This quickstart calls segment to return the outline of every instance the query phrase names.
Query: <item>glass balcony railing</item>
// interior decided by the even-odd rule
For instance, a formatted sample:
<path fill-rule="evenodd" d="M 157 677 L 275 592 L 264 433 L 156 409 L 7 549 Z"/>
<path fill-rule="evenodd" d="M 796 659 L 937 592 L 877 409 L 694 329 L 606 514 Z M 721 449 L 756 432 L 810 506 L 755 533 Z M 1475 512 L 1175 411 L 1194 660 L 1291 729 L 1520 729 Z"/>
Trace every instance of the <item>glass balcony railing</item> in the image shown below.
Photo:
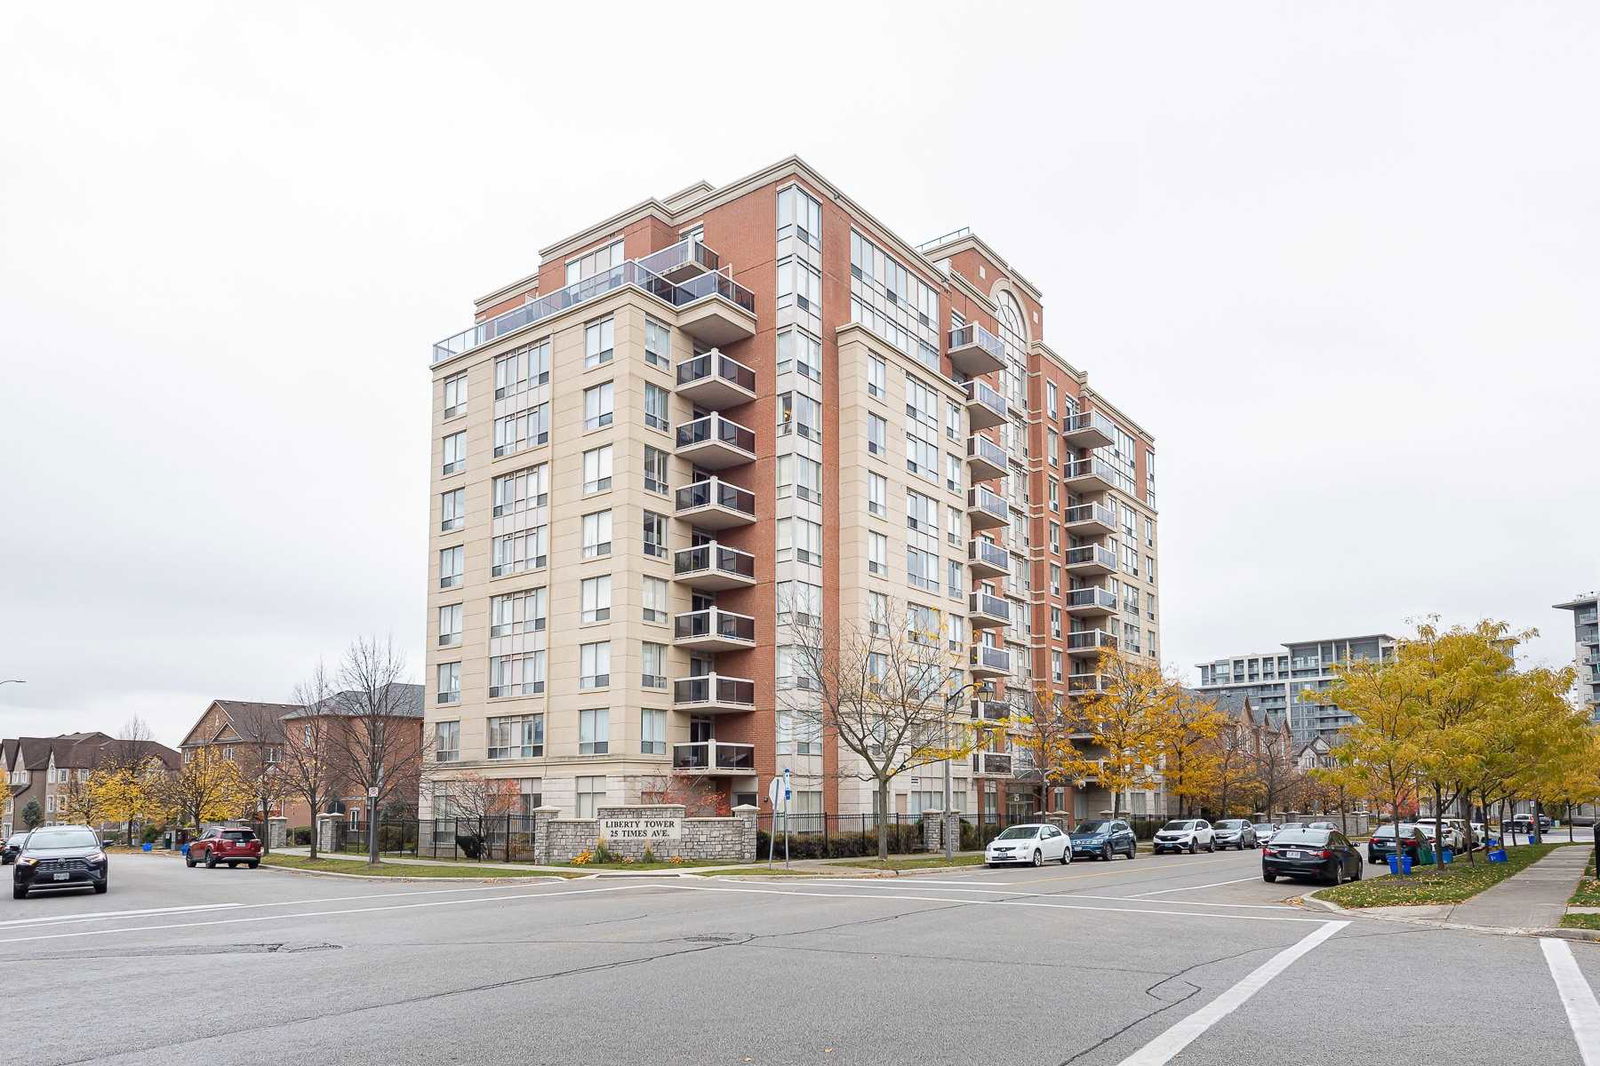
<path fill-rule="evenodd" d="M 1002 700 L 986 699 L 973 699 L 970 703 L 970 717 L 978 720 L 995 721 L 1004 720 L 1010 716 L 1010 707 L 1008 703 Z"/>
<path fill-rule="evenodd" d="M 1002 421 L 1009 417 L 1009 409 L 1005 396 L 982 381 L 973 380 L 966 383 L 966 391 L 969 405 L 981 405 L 991 410 Z"/>
<path fill-rule="evenodd" d="M 674 680 L 674 703 L 679 705 L 754 707 L 754 682 L 748 679 L 706 674 Z"/>
<path fill-rule="evenodd" d="M 754 745 L 725 742 L 707 741 L 703 742 L 677 743 L 673 745 L 673 770 L 681 772 L 754 772 Z"/>
<path fill-rule="evenodd" d="M 1066 606 L 1069 610 L 1075 608 L 1096 608 L 1115 613 L 1117 606 L 1117 596 L 1106 588 L 1090 587 L 1069 590 L 1066 594 Z"/>
<path fill-rule="evenodd" d="M 1008 470 L 1009 457 L 1005 448 L 985 437 L 974 435 L 968 438 L 967 456 L 970 461 L 982 463 L 999 471 L 996 476 L 1001 476 Z"/>
<path fill-rule="evenodd" d="M 1070 487 L 1075 482 L 1098 482 L 1106 486 L 1116 488 L 1130 495 L 1135 493 L 1133 479 L 1103 459 L 1091 457 L 1087 459 L 1074 460 L 1064 464 L 1064 475 Z"/>
<path fill-rule="evenodd" d="M 1064 560 L 1068 568 L 1080 567 L 1110 571 L 1115 571 L 1117 567 L 1117 556 L 1115 551 L 1108 547 L 1097 545 L 1082 545 L 1069 548 L 1064 552 Z"/>
<path fill-rule="evenodd" d="M 679 388 L 684 389 L 713 381 L 719 381 L 731 384 L 747 392 L 754 393 L 756 389 L 756 373 L 751 368 L 719 352 L 709 352 L 677 364 L 676 379 Z"/>
<path fill-rule="evenodd" d="M 1116 441 L 1115 424 L 1102 413 L 1094 411 L 1076 413 L 1062 418 L 1062 433 L 1070 445 L 1081 447 L 1101 447 Z"/>
<path fill-rule="evenodd" d="M 679 449 L 714 442 L 721 443 L 753 455 L 756 447 L 755 435 L 753 431 L 718 414 L 714 413 L 681 425 L 677 430 L 676 441 Z"/>
<path fill-rule="evenodd" d="M 717 572 L 748 580 L 754 581 L 754 555 L 735 548 L 722 546 L 714 541 L 689 548 L 679 550 L 675 553 L 674 564 L 675 575 L 681 576 L 705 572 Z"/>
<path fill-rule="evenodd" d="M 1081 504 L 1066 508 L 1063 518 L 1066 525 L 1070 527 L 1074 525 L 1091 523 L 1113 531 L 1118 525 L 1116 512 L 1107 506 L 1100 504 Z"/>
<path fill-rule="evenodd" d="M 979 614 L 1003 620 L 1004 624 L 1010 624 L 1011 618 L 1011 604 L 1006 599 L 983 592 L 973 592 L 969 598 L 969 614 Z"/>
<path fill-rule="evenodd" d="M 637 263 L 659 276 L 676 279 L 691 274 L 717 271 L 720 266 L 719 255 L 696 239 L 686 239 L 666 248 L 640 258 Z"/>
<path fill-rule="evenodd" d="M 968 323 L 951 329 L 949 335 L 949 351 L 952 364 L 964 374 L 991 373 L 1003 368 L 1005 364 L 1004 342 L 977 323 Z"/>
<path fill-rule="evenodd" d="M 717 478 L 711 478 L 677 489 L 675 496 L 676 509 L 679 513 L 711 507 L 717 507 L 732 511 L 752 521 L 756 518 L 754 494 L 750 491 Z"/>
<path fill-rule="evenodd" d="M 1009 673 L 1011 669 L 1011 655 L 1008 650 L 981 644 L 970 648 L 969 665 L 971 669 L 980 671 Z"/>
<path fill-rule="evenodd" d="M 1072 631 L 1066 634 L 1066 648 L 1072 652 L 1096 652 L 1102 649 L 1116 649 L 1118 645 L 1118 637 L 1101 630 Z"/>
<path fill-rule="evenodd" d="M 674 635 L 677 640 L 716 638 L 727 642 L 753 643 L 755 639 L 755 621 L 753 617 L 713 608 L 679 614 L 674 618 Z"/>
<path fill-rule="evenodd" d="M 985 488 L 978 487 L 968 490 L 968 512 L 980 513 L 1003 523 L 1009 523 L 1009 509 L 1004 497 Z"/>
<path fill-rule="evenodd" d="M 1010 574 L 1010 554 L 1002 546 L 980 539 L 969 542 L 969 563 L 976 563 Z"/>

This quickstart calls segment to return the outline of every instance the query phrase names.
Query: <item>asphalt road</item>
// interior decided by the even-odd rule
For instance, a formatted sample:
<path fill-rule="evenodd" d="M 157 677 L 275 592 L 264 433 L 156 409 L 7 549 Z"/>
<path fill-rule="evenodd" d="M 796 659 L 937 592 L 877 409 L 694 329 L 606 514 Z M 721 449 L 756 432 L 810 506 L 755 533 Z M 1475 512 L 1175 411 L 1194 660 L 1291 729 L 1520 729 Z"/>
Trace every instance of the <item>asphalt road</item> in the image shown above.
<path fill-rule="evenodd" d="M 979 868 L 886 880 L 613 879 L 453 885 L 321 878 L 268 870 L 189 870 L 168 857 L 116 856 L 111 892 L 0 900 L 0 957 L 8 986 L 7 1055 L 38 1063 L 468 1063 L 828 1063 L 1216 1064 L 1364 1062 L 1412 1057 L 1463 1063 L 1580 1066 L 1580 1039 L 1600 1040 L 1591 983 L 1600 981 L 1600 947 L 1361 920 L 1345 923 L 1286 903 L 1298 886 L 1262 883 L 1254 851 L 990 871 Z M 1558 971 L 1580 1025 L 1568 1024 Z"/>

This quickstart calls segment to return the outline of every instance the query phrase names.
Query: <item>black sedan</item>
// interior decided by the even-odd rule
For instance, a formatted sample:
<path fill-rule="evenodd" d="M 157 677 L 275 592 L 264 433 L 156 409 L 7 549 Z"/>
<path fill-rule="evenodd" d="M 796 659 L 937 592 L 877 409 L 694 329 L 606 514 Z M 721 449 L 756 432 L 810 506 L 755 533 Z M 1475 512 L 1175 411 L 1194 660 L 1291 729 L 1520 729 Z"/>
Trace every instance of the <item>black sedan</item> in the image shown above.
<path fill-rule="evenodd" d="M 0 849 L 0 864 L 10 865 L 14 862 L 20 850 L 22 843 L 28 835 L 27 830 L 11 834 Z"/>
<path fill-rule="evenodd" d="M 83 826 L 57 826 L 33 830 L 23 842 L 13 869 L 13 897 L 24 900 L 33 890 L 91 886 L 96 894 L 108 891 L 108 858 L 99 839 L 93 831 Z"/>
<path fill-rule="evenodd" d="M 1262 853 L 1263 880 L 1270 883 L 1281 876 L 1297 878 L 1317 878 L 1336 885 L 1346 880 L 1361 880 L 1364 865 L 1360 851 L 1339 831 L 1286 826 L 1274 836 Z"/>

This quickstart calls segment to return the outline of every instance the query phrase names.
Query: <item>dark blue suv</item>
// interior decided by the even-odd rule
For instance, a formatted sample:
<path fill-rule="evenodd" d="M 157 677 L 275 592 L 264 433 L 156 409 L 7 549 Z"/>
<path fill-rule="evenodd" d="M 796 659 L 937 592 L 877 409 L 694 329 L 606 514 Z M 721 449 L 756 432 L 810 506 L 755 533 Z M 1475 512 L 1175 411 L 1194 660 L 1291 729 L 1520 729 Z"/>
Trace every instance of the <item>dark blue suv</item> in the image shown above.
<path fill-rule="evenodd" d="M 1070 833 L 1073 856 L 1085 856 L 1109 860 L 1121 853 L 1132 859 L 1137 855 L 1137 841 L 1135 835 L 1128 823 L 1121 820 L 1095 820 L 1081 823 Z"/>

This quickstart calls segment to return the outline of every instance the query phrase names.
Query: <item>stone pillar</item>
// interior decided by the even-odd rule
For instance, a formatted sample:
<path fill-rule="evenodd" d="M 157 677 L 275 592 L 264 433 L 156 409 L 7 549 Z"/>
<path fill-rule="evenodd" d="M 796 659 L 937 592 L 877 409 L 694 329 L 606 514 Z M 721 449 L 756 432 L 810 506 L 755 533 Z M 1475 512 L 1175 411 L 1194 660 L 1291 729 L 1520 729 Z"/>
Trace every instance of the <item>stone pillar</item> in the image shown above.
<path fill-rule="evenodd" d="M 331 852 L 340 850 L 343 842 L 345 825 L 344 816 L 337 814 L 318 814 L 316 818 L 315 832 L 319 850 Z"/>
<path fill-rule="evenodd" d="M 551 845 L 552 841 L 551 824 L 560 813 L 560 809 L 548 806 L 542 806 L 531 810 L 534 826 L 534 843 L 532 861 L 534 865 L 546 865 L 550 863 Z"/>
<path fill-rule="evenodd" d="M 921 816 L 921 822 L 923 850 L 931 853 L 943 851 L 944 816 L 944 810 L 924 810 Z"/>
<path fill-rule="evenodd" d="M 757 833 L 759 808 L 746 803 L 732 808 L 731 815 L 740 821 L 742 861 L 753 862 L 757 857 Z"/>
<path fill-rule="evenodd" d="M 270 817 L 267 821 L 267 846 L 269 850 L 278 849 L 287 846 L 287 817 Z"/>
<path fill-rule="evenodd" d="M 960 810 L 944 811 L 944 830 L 945 838 L 950 840 L 952 852 L 961 850 L 961 829 L 962 819 Z M 941 849 L 944 842 L 941 841 Z"/>

